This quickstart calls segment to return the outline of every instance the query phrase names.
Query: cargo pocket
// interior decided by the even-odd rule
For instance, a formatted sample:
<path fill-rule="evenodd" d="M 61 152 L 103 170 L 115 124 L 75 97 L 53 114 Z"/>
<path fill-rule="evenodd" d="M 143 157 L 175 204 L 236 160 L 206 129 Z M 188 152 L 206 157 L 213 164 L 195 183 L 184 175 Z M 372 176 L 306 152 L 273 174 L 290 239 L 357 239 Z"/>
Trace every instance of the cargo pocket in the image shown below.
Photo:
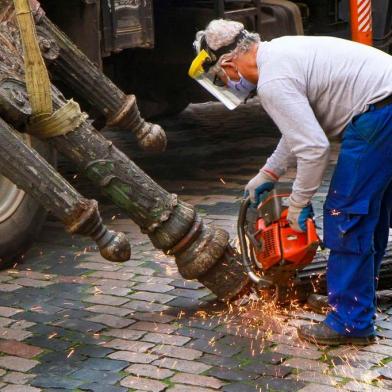
<path fill-rule="evenodd" d="M 326 247 L 330 249 L 338 252 L 356 254 L 361 254 L 366 253 L 371 250 L 372 246 L 371 235 L 363 230 L 362 224 L 369 210 L 369 200 L 350 201 L 346 198 L 338 197 L 328 197 L 324 207 L 324 242 Z"/>

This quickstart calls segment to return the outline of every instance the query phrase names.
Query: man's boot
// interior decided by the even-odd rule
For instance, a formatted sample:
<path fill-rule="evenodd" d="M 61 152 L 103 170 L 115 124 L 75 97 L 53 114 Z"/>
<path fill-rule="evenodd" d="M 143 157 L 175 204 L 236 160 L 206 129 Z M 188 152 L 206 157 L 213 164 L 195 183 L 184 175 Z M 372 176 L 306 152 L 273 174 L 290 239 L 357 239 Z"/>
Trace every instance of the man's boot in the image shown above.
<path fill-rule="evenodd" d="M 297 330 L 298 332 L 298 336 L 302 339 L 318 345 L 332 345 L 330 346 L 350 344 L 365 346 L 374 343 L 375 339 L 375 334 L 370 335 L 362 337 L 347 336 L 339 334 L 328 326 L 323 322 L 316 324 L 312 324 L 300 326 Z"/>

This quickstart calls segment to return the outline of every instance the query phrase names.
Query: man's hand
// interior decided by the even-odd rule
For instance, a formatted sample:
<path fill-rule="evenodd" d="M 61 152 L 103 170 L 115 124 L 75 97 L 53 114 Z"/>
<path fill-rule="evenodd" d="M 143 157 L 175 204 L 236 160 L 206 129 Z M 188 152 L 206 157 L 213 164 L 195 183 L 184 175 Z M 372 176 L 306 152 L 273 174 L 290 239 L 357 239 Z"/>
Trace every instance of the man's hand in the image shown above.
<path fill-rule="evenodd" d="M 249 194 L 252 206 L 255 207 L 259 204 L 261 200 L 261 196 L 264 192 L 271 191 L 274 187 L 275 182 L 279 179 L 272 173 L 268 172 L 263 169 L 261 169 L 259 173 L 253 178 L 249 181 L 245 188 L 245 196 Z"/>
<path fill-rule="evenodd" d="M 292 229 L 298 232 L 306 232 L 307 225 L 306 223 L 308 219 L 314 217 L 313 209 L 311 203 L 305 206 L 301 206 L 297 204 L 291 200 L 290 205 L 288 211 L 287 219 Z"/>

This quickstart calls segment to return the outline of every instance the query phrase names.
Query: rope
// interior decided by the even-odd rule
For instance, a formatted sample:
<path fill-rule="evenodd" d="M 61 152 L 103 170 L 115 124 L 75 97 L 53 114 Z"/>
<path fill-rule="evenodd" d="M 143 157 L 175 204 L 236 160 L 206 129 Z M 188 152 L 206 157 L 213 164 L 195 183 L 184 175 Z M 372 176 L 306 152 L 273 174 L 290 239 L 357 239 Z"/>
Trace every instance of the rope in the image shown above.
<path fill-rule="evenodd" d="M 27 129 L 29 133 L 41 139 L 46 139 L 67 134 L 80 126 L 87 118 L 87 114 L 81 112 L 79 104 L 71 99 L 66 104 L 49 116 L 46 115 L 32 118 L 32 120 L 28 125 Z"/>
<path fill-rule="evenodd" d="M 32 116 L 50 115 L 53 111 L 50 80 L 39 46 L 33 17 L 29 2 L 29 0 L 13 0 L 15 6 L 16 16 L 19 28 L 24 55 L 25 71 L 25 78 L 27 90 L 32 110 Z"/>

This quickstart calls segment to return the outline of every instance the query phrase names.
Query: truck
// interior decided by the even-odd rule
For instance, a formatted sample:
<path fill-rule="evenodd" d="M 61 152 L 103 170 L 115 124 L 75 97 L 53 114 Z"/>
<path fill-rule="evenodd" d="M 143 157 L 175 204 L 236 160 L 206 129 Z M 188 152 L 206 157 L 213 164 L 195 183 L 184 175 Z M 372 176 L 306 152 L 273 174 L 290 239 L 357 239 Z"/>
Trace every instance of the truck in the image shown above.
<path fill-rule="evenodd" d="M 351 0 L 302 0 L 298 1 L 276 0 L 42 0 L 41 5 L 50 19 L 87 55 L 89 59 L 126 93 L 136 94 L 142 115 L 148 118 L 181 112 L 189 103 L 205 102 L 212 99 L 187 76 L 187 70 L 194 56 L 192 44 L 196 32 L 205 28 L 209 21 L 216 18 L 232 19 L 242 22 L 248 30 L 259 32 L 264 41 L 285 35 L 330 35 L 350 39 L 352 23 L 350 2 L 364 9 L 372 4 L 372 42 L 374 46 L 390 53 L 392 49 L 392 0 L 363 0 L 358 2 Z M 0 175 L 0 268 L 5 268 L 17 260 L 30 246 L 46 218 L 46 213 L 36 201 L 6 178 Z M 53 151 L 47 144 L 25 134 L 24 141 L 32 146 L 54 166 L 57 160 Z M 81 97 L 76 97 L 85 111 L 90 112 L 95 109 Z M 60 79 L 53 81 L 67 97 L 67 84 Z"/>

